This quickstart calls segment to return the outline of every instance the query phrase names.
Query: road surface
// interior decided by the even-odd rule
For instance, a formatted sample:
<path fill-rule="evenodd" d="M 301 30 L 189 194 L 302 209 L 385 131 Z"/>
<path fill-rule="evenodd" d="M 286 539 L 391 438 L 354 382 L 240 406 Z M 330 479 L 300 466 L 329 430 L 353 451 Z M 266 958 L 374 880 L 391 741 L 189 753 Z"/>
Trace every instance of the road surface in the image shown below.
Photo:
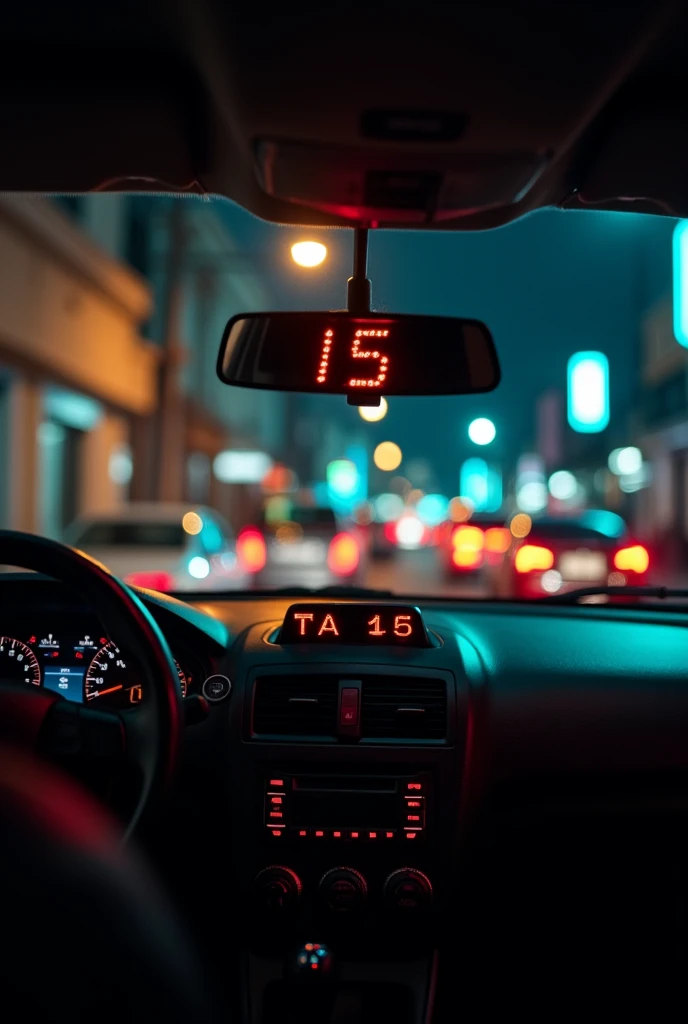
<path fill-rule="evenodd" d="M 426 596 L 470 597 L 479 598 L 488 596 L 486 586 L 478 579 L 448 579 L 441 569 L 436 550 L 431 549 L 423 549 L 416 551 L 399 551 L 393 557 L 373 561 L 367 570 L 366 585 L 378 589 L 390 590 L 399 594 L 419 597 Z"/>

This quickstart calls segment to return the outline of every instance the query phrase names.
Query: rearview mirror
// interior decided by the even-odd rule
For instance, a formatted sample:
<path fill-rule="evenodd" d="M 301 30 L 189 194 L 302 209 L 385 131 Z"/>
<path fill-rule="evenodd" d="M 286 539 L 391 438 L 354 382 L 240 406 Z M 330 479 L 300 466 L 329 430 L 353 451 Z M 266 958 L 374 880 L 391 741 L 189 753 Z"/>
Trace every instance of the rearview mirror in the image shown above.
<path fill-rule="evenodd" d="M 493 391 L 500 379 L 500 368 L 492 337 L 486 326 L 479 321 L 457 318 L 376 313 L 355 316 L 347 312 L 286 312 L 239 314 L 230 320 L 224 333 L 217 364 L 218 375 L 223 382 L 237 386 L 276 390 L 349 395 L 353 399 L 386 395 L 456 395 Z"/>

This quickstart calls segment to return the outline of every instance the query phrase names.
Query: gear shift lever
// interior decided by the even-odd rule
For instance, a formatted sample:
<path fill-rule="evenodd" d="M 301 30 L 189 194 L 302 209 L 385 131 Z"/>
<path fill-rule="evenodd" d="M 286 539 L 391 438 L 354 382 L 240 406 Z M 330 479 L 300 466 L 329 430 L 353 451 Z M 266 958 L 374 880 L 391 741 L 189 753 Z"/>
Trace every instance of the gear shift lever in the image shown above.
<path fill-rule="evenodd" d="M 295 1012 L 294 1020 L 302 1024 L 325 1024 L 330 1018 L 333 1005 L 335 990 L 333 974 L 333 957 L 330 948 L 322 943 L 307 942 L 300 946 L 288 965 L 288 975 L 292 984 L 289 1001 Z"/>

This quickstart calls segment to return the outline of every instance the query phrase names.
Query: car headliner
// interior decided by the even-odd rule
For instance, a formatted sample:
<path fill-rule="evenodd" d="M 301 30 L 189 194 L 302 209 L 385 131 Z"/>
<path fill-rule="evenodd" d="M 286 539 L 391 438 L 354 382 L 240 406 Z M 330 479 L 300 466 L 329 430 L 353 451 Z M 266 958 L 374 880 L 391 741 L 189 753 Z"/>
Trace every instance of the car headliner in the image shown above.
<path fill-rule="evenodd" d="M 6 158 L 0 167 L 0 189 L 43 192 L 134 191 L 215 193 L 233 199 L 260 217 L 280 223 L 418 228 L 470 229 L 495 227 L 540 207 L 628 209 L 688 217 L 688 139 L 686 106 L 688 21 L 684 2 L 623 2 L 440 4 L 265 9 L 258 5 L 227 5 L 214 0 L 141 0 L 106 6 L 67 1 L 37 13 L 31 5 L 12 5 L 3 15 L 2 125 Z"/>

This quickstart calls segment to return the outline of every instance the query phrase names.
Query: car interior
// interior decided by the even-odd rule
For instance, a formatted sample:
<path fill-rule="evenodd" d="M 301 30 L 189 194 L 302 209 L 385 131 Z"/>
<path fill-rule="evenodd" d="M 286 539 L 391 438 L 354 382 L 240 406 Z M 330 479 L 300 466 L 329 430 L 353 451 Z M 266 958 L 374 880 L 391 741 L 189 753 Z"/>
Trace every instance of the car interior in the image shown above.
<path fill-rule="evenodd" d="M 683 1019 L 688 951 L 688 645 L 684 590 L 653 589 L 653 601 L 580 602 L 576 590 L 530 602 L 391 595 L 353 586 L 167 594 L 125 583 L 89 555 L 39 535 L 0 529 L 0 564 L 19 568 L 0 576 L 0 817 L 4 942 L 1 971 L 6 1019 L 126 1020 L 434 1024 L 521 1015 L 557 1021 L 571 1014 L 639 1014 L 646 998 L 653 1020 Z M 355 231 L 354 258 L 344 311 L 235 315 L 218 345 L 219 377 L 238 386 L 329 393 L 333 402 L 375 407 L 383 394 L 475 394 L 497 387 L 498 351 L 487 327 L 474 321 L 375 311 L 375 281 L 367 279 L 367 244 L 377 230 L 493 231 L 546 206 L 688 217 L 688 11 L 675 2 L 517 3 L 255 7 L 210 0 L 141 0 L 104 7 L 69 2 L 40 12 L 17 4 L 3 13 L 2 192 L 78 194 L 109 191 L 224 196 L 268 222 Z M 350 355 L 376 365 L 336 385 L 331 337 L 352 330 Z M 381 346 L 398 334 L 388 365 Z M 93 359 L 108 339 L 92 338 Z"/>

